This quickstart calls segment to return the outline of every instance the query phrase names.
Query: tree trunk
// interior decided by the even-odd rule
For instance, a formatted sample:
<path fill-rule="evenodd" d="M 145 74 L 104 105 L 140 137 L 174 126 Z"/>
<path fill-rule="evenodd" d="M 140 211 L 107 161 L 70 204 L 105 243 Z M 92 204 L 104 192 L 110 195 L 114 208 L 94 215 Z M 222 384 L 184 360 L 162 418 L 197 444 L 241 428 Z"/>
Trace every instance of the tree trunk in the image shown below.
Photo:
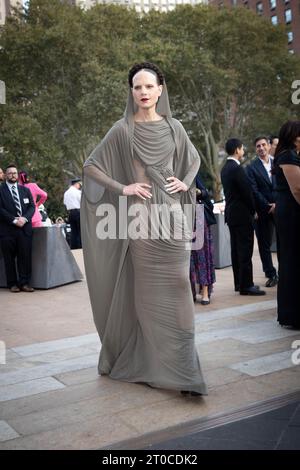
<path fill-rule="evenodd" d="M 213 197 L 216 202 L 221 200 L 222 198 L 222 192 L 221 194 L 222 187 L 220 175 L 220 173 L 219 172 L 216 176 L 216 177 L 213 182 Z"/>

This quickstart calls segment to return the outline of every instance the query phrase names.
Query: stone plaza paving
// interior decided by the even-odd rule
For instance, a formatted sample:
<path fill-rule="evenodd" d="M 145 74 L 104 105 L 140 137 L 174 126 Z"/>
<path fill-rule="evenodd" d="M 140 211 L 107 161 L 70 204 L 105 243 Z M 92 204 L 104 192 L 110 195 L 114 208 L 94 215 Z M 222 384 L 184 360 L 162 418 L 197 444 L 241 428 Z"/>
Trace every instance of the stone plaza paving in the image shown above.
<path fill-rule="evenodd" d="M 154 389 L 144 385 L 119 382 L 97 375 L 97 366 L 100 344 L 93 322 L 86 282 L 79 282 L 48 290 L 38 290 L 31 294 L 25 293 L 12 294 L 8 290 L 0 289 L 0 340 L 6 343 L 6 364 L 0 365 L 0 449 L 68 449 L 139 448 L 162 436 L 165 441 L 174 429 L 187 429 L 190 423 L 206 423 L 207 429 L 224 416 L 231 416 L 231 422 L 243 415 L 261 413 L 259 406 L 276 409 L 276 401 L 286 404 L 300 396 L 300 366 L 292 362 L 293 343 L 300 338 L 300 331 L 280 328 L 276 321 L 276 288 L 266 289 L 268 295 L 260 297 L 241 296 L 233 291 L 232 271 L 229 267 L 217 271 L 217 281 L 210 305 L 206 306 L 196 303 L 196 342 L 209 393 L 207 397 L 182 397 L 178 392 Z M 263 286 L 265 281 L 256 249 L 253 260 L 255 283 Z M 72 251 L 83 273 L 84 271 L 81 249 Z"/>

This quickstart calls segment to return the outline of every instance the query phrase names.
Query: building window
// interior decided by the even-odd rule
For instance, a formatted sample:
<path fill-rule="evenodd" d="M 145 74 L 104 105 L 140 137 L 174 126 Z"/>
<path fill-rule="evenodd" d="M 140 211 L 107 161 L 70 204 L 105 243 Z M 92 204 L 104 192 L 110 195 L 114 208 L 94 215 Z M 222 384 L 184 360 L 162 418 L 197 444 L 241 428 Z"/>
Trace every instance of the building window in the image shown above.
<path fill-rule="evenodd" d="M 277 15 L 273 15 L 271 18 L 271 21 L 273 25 L 277 25 L 278 23 L 278 19 Z"/>
<path fill-rule="evenodd" d="M 285 19 L 286 23 L 290 23 L 292 20 L 292 13 L 291 9 L 287 9 L 286 11 L 285 9 Z"/>
<path fill-rule="evenodd" d="M 276 0 L 270 0 L 270 9 L 272 10 L 276 8 Z"/>
<path fill-rule="evenodd" d="M 288 39 L 288 44 L 291 44 L 293 40 L 293 33 L 294 32 L 290 31 L 287 33 Z"/>
<path fill-rule="evenodd" d="M 263 6 L 262 2 L 257 2 L 256 6 L 256 10 L 257 14 L 262 14 L 263 12 Z"/>

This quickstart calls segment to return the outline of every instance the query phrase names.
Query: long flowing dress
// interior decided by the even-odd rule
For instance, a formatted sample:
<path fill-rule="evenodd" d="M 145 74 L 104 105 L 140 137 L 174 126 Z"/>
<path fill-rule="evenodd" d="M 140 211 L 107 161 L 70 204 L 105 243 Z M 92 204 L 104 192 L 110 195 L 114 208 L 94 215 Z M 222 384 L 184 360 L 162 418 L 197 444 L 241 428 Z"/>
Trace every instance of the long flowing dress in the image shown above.
<path fill-rule="evenodd" d="M 196 300 L 196 284 L 199 285 L 200 292 L 203 286 L 208 286 L 208 295 L 211 296 L 213 289 L 213 285 L 216 280 L 214 263 L 213 258 L 213 239 L 210 225 L 217 223 L 213 211 L 213 205 L 210 200 L 209 195 L 198 174 L 196 181 L 196 187 L 201 190 L 200 195 L 197 195 L 197 200 L 204 205 L 204 216 L 202 222 L 202 218 L 196 216 L 195 224 L 204 224 L 204 229 L 203 246 L 199 249 L 191 251 L 190 270 L 190 281 L 194 300 Z"/>
<path fill-rule="evenodd" d="M 187 240 L 191 238 L 191 233 L 178 240 L 174 235 L 177 223 L 186 224 L 183 215 L 183 203 L 193 203 L 195 196 L 193 181 L 199 168 L 199 157 L 180 123 L 168 115 L 158 122 L 134 123 L 130 118 L 119 121 L 94 151 L 85 164 L 81 207 L 83 248 L 87 279 L 95 322 L 102 344 L 98 368 L 100 374 L 108 374 L 112 379 L 143 383 L 159 388 L 194 391 L 203 394 L 207 393 L 196 349 L 194 327 L 194 305 L 189 280 L 190 252 L 187 248 Z M 129 206 L 127 215 L 137 202 L 148 209 L 145 221 L 149 220 L 153 204 L 175 207 L 176 222 L 170 223 L 170 237 L 164 237 L 164 219 L 159 219 L 161 223 L 160 232 L 156 238 L 128 238 L 123 230 L 128 218 L 124 209 L 124 198 Z M 94 234 L 97 230 L 96 215 L 103 209 L 109 210 L 112 204 L 119 215 L 116 228 L 117 239 L 100 239 Z M 133 197 L 121 197 L 124 186 L 135 182 L 151 184 L 152 199 L 142 202 Z M 191 188 L 187 193 L 170 194 L 165 190 L 166 178 L 175 175 Z M 92 177 L 87 170 L 97 169 Z"/>
<path fill-rule="evenodd" d="M 274 163 L 274 167 L 276 178 L 276 191 L 277 189 L 275 215 L 279 245 L 279 278 L 277 294 L 278 310 L 278 321 L 281 325 L 285 325 L 300 328 L 300 299 L 299 290 L 300 268 L 300 206 L 296 201 L 291 192 L 287 181 L 282 170 L 279 165 L 291 165 L 300 166 L 300 158 L 295 151 L 290 150 L 279 154 Z"/>
<path fill-rule="evenodd" d="M 196 298 L 196 286 L 198 283 L 200 291 L 203 286 L 208 286 L 208 292 L 209 298 L 213 291 L 213 285 L 216 280 L 214 264 L 213 259 L 213 240 L 211 231 L 210 227 L 204 219 L 204 243 L 202 248 L 198 250 L 191 250 L 190 275 L 190 279 L 192 291 L 194 299 Z"/>

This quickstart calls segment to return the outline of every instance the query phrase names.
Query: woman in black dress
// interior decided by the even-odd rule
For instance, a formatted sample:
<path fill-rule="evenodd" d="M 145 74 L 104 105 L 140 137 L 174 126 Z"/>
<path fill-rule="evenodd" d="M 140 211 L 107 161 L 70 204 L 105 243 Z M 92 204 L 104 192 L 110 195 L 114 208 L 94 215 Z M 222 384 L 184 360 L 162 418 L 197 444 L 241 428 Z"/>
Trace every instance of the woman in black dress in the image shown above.
<path fill-rule="evenodd" d="M 278 302 L 278 322 L 283 326 L 300 329 L 300 295 L 299 290 L 300 268 L 300 121 L 288 121 L 282 127 L 279 134 L 279 142 L 275 153 L 274 164 L 274 172 L 276 176 L 277 190 L 275 216 L 277 225 L 279 246 L 279 278 L 277 298 Z"/>

